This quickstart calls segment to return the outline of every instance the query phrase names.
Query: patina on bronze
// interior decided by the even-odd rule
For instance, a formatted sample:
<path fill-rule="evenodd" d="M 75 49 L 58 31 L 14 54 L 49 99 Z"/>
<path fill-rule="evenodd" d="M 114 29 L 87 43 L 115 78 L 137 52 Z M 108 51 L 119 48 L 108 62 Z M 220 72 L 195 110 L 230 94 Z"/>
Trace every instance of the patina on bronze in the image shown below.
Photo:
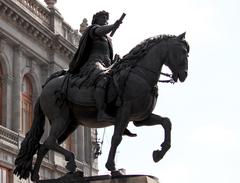
<path fill-rule="evenodd" d="M 67 162 L 66 169 L 70 172 L 74 172 L 76 168 L 75 158 L 73 153 L 60 146 L 61 143 L 80 125 L 86 126 L 92 128 L 99 128 L 114 125 L 114 132 L 112 137 L 111 146 L 106 164 L 106 168 L 115 176 L 122 175 L 121 171 L 117 171 L 114 160 L 117 148 L 120 143 L 129 122 L 132 121 L 135 126 L 144 126 L 161 125 L 164 129 L 164 141 L 161 145 L 161 149 L 153 152 L 153 159 L 156 163 L 161 159 L 169 149 L 171 144 L 171 123 L 169 118 L 160 116 L 152 113 L 158 96 L 157 85 L 161 72 L 162 66 L 165 65 L 172 71 L 172 78 L 176 83 L 179 79 L 183 83 L 187 77 L 189 47 L 185 39 L 185 33 L 178 36 L 162 35 L 147 39 L 138 45 L 122 58 L 112 63 L 112 51 L 107 34 L 118 27 L 122 22 L 118 20 L 112 25 L 105 24 L 108 17 L 103 11 L 104 16 L 100 19 L 96 20 L 97 15 L 93 19 L 93 23 L 82 38 L 77 52 L 70 65 L 68 72 L 62 71 L 53 75 L 44 86 L 41 94 L 36 103 L 34 111 L 34 118 L 32 126 L 21 145 L 21 148 L 15 162 L 16 166 L 14 173 L 20 177 L 25 179 L 29 177 L 31 172 L 31 179 L 36 182 L 39 178 L 38 172 L 43 158 L 50 149 L 63 154 Z M 43 144 L 39 142 L 44 131 L 45 120 L 45 116 L 49 119 L 51 126 L 49 135 Z M 37 158 L 32 171 L 33 156 L 37 152 Z M 102 35 L 94 41 L 94 34 Z M 100 89 L 100 95 L 96 94 L 98 89 Z M 98 22 L 96 26 L 94 21 Z"/>

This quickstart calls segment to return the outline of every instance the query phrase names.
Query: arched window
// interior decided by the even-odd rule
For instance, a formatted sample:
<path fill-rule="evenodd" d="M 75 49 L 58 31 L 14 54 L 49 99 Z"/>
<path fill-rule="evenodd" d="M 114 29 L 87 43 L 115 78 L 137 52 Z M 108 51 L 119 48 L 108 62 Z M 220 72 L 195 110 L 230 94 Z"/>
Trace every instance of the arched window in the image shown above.
<path fill-rule="evenodd" d="M 3 125 L 2 119 L 3 121 L 2 117 L 3 109 L 2 105 L 3 106 L 2 102 L 4 101 L 2 101 L 3 95 L 3 89 L 2 82 L 3 74 L 1 64 L 0 67 L 0 125 Z"/>
<path fill-rule="evenodd" d="M 32 97 L 33 89 L 32 84 L 28 76 L 24 76 L 22 84 L 21 95 L 21 121 L 20 128 L 22 133 L 26 133 L 29 129 L 31 127 L 32 121 L 32 112 L 33 104 Z"/>

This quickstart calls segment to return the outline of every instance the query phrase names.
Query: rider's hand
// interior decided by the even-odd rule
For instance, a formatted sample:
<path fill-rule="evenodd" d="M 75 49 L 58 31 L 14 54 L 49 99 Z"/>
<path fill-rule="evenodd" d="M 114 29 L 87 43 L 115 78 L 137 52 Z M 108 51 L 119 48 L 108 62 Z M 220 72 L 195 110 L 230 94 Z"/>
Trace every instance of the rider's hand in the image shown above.
<path fill-rule="evenodd" d="M 117 29 L 120 25 L 122 22 L 118 20 L 114 23 L 114 28 Z"/>

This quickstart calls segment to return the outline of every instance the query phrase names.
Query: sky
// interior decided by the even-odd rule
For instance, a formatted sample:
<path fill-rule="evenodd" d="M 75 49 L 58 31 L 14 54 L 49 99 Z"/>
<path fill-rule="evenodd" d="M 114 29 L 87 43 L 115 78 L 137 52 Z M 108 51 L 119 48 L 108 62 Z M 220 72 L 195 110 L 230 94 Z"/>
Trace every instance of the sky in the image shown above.
<path fill-rule="evenodd" d="M 107 0 L 89 0 L 85 1 L 69 0 L 58 0 L 56 6 L 66 21 L 74 29 L 78 29 L 83 18 L 87 18 L 90 25 L 92 14 L 104 9 L 110 13 L 109 23 L 113 23 L 120 17 L 123 12 L 127 14 L 121 25 L 114 35 L 113 40 L 114 51 L 122 56 L 129 52 L 136 44 L 149 37 L 161 34 L 169 34 L 178 35 L 186 31 L 186 39 L 190 45 L 188 78 L 184 83 L 168 84 L 160 83 L 158 101 L 154 113 L 170 118 L 173 126 L 172 133 L 172 146 L 163 159 L 158 163 L 154 163 L 152 159 L 152 151 L 160 147 L 163 140 L 163 130 L 161 126 L 147 127 L 136 127 L 130 124 L 128 128 L 139 135 L 134 138 L 124 137 L 117 151 L 116 162 L 118 168 L 125 168 L 128 174 L 149 174 L 158 177 L 161 183 L 209 183 L 216 182 L 221 183 L 240 182 L 240 132 L 240 121 L 239 112 L 240 99 L 239 95 L 240 91 L 239 79 L 240 59 L 239 35 L 240 29 L 240 1 L 236 0 L 170 0 L 166 1 L 160 0 L 140 0 L 136 1 L 124 0 L 119 1 Z M 106 128 L 106 134 L 104 138 L 103 153 L 99 158 L 100 175 L 108 173 L 104 166 L 106 161 L 112 134 L 112 128 Z M 103 130 L 99 130 L 99 138 L 102 139 Z M 39 1 L 44 4 L 43 0 Z"/>

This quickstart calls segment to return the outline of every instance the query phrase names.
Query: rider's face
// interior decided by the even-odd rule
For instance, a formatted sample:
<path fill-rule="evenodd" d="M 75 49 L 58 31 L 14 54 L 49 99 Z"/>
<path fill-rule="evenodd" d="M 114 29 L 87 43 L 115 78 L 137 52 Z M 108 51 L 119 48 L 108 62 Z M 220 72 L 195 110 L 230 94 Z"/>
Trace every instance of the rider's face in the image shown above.
<path fill-rule="evenodd" d="M 100 25 L 108 25 L 108 17 L 106 15 L 102 15 L 98 17 L 97 20 L 97 24 Z"/>

